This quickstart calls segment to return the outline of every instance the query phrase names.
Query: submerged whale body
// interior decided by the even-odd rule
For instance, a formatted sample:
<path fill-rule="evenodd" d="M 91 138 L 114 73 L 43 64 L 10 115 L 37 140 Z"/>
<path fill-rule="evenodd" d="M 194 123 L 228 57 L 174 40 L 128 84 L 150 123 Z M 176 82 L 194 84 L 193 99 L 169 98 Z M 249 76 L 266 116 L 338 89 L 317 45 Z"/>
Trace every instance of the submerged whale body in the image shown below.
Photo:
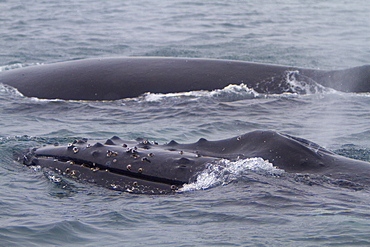
<path fill-rule="evenodd" d="M 198 174 L 209 166 L 222 159 L 227 159 L 231 161 L 254 157 L 260 157 L 271 162 L 275 166 L 289 173 L 317 174 L 327 176 L 331 178 L 359 183 L 366 186 L 370 184 L 369 176 L 370 164 L 366 162 L 346 158 L 335 154 L 307 140 L 271 131 L 253 131 L 240 136 L 218 141 L 210 141 L 203 139 L 191 144 L 180 144 L 174 141 L 164 145 L 159 145 L 155 142 L 150 142 L 145 140 L 125 141 L 115 136 L 102 143 L 100 142 L 93 143 L 86 139 L 78 140 L 65 146 L 53 145 L 30 149 L 17 155 L 18 160 L 29 166 L 38 166 L 52 169 L 64 175 L 112 189 L 126 192 L 156 194 L 169 193 L 180 188 L 185 184 L 196 181 Z"/>
<path fill-rule="evenodd" d="M 80 100 L 115 100 L 119 99 L 137 97 L 147 92 L 156 93 L 170 93 L 200 90 L 208 90 L 221 89 L 231 84 L 244 84 L 260 93 L 282 93 L 287 92 L 306 93 L 308 87 L 315 91 L 322 86 L 345 92 L 370 92 L 370 65 L 341 70 L 335 70 L 331 71 L 306 69 L 292 67 L 227 60 L 180 58 L 141 57 L 127 57 L 125 58 L 109 58 L 77 60 L 23 68 L 0 72 L 0 82 L 16 88 L 25 96 L 49 99 Z M 304 84 L 304 88 L 295 88 L 289 84 L 290 76 Z"/>

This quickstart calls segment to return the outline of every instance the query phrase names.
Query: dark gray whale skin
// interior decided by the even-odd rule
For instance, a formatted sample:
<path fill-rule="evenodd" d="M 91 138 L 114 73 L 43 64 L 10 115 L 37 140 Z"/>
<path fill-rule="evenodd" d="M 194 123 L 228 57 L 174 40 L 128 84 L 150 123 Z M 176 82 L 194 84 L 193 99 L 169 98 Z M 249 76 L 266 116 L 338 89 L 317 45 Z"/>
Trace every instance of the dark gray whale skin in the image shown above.
<path fill-rule="evenodd" d="M 33 66 L 0 72 L 0 82 L 16 88 L 25 96 L 47 99 L 82 100 L 115 100 L 119 99 L 137 97 L 146 92 L 159 93 L 167 93 L 221 89 L 230 84 L 244 84 L 260 93 L 276 93 L 291 92 L 292 88 L 287 83 L 287 75 L 294 73 L 295 78 L 308 84 L 315 83 L 341 91 L 348 92 L 370 92 L 370 65 L 341 70 L 326 71 L 247 62 L 241 61 L 206 59 L 184 58 L 146 57 L 131 57 L 121 58 L 100 58 L 68 61 L 37 66 Z"/>
<path fill-rule="evenodd" d="M 180 144 L 174 141 L 164 145 L 159 145 L 153 142 L 143 140 L 131 141 L 125 141 L 115 136 L 109 139 L 104 143 L 97 142 L 93 143 L 86 139 L 78 140 L 65 146 L 53 145 L 30 149 L 17 154 L 17 160 L 29 166 L 38 166 L 53 169 L 62 174 L 108 188 L 121 191 L 136 193 L 155 194 L 170 193 L 180 188 L 186 183 L 195 182 L 197 174 L 205 169 L 208 165 L 213 164 L 221 159 L 235 160 L 244 158 L 259 157 L 269 161 L 275 166 L 282 169 L 287 173 L 314 174 L 344 181 L 348 181 L 365 186 L 369 186 L 370 163 L 343 157 L 335 154 L 307 140 L 271 131 L 253 131 L 237 137 L 216 141 L 210 141 L 203 139 L 191 144 Z"/>

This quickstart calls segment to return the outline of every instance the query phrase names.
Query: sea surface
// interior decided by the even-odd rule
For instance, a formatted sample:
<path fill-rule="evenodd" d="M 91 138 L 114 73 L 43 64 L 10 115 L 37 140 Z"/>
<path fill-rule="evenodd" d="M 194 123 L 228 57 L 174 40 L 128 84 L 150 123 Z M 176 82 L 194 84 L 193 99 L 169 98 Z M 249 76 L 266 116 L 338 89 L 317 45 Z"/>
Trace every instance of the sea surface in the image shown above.
<path fill-rule="evenodd" d="M 269 161 L 247 160 L 241 164 L 227 164 L 228 174 L 207 173 L 195 184 L 189 184 L 182 191 L 169 195 L 140 195 L 118 192 L 75 181 L 45 170 L 29 168 L 13 160 L 13 153 L 23 148 L 58 142 L 64 144 L 81 137 L 100 140 L 116 135 L 124 139 L 146 138 L 163 144 L 172 140 L 183 143 L 193 142 L 201 138 L 216 140 L 236 136 L 254 130 L 273 130 L 310 140 L 336 153 L 370 162 L 370 93 L 343 93 L 335 91 L 303 95 L 290 93 L 278 95 L 259 94 L 244 86 L 232 85 L 221 90 L 167 94 L 146 94 L 137 98 L 102 102 L 47 100 L 24 97 L 14 89 L 0 83 L 0 246 L 370 246 L 370 190 L 366 187 L 353 187 L 305 174 L 278 175 L 266 165 Z M 160 56 L 232 59 L 319 69 L 341 69 L 370 63 L 370 2 L 366 0 L 349 1 L 345 0 L 310 1 L 290 0 L 170 0 L 109 0 L 105 1 L 87 0 L 0 0 L 0 71 L 22 67 L 83 58 L 129 56 Z"/>

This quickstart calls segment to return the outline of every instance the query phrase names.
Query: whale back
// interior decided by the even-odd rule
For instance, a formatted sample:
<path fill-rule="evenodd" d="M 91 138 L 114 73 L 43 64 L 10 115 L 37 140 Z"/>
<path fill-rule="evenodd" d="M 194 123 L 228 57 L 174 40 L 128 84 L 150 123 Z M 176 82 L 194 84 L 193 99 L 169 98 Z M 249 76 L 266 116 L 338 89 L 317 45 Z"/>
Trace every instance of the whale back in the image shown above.
<path fill-rule="evenodd" d="M 112 100 L 137 97 L 147 92 L 158 93 L 167 93 L 221 89 L 230 84 L 244 84 L 260 93 L 282 93 L 291 91 L 286 75 L 292 72 L 301 75 L 300 79 L 310 82 L 315 81 L 321 84 L 341 91 L 352 92 L 370 92 L 369 78 L 370 72 L 369 66 L 358 67 L 346 70 L 334 71 L 325 71 L 255 63 L 239 61 L 204 59 L 143 57 L 130 57 L 128 58 L 110 58 L 77 60 L 22 68 L 0 72 L 0 82 L 16 88 L 25 96 L 49 99 L 82 100 Z"/>

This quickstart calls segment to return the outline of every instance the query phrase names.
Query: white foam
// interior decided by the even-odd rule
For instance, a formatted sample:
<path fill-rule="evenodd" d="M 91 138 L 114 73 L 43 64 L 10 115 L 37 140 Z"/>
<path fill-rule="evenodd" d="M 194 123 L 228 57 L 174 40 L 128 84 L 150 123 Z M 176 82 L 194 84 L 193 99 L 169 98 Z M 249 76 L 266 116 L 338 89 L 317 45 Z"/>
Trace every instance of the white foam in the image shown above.
<path fill-rule="evenodd" d="M 231 84 L 222 89 L 217 89 L 210 92 L 210 96 L 214 98 L 219 98 L 224 101 L 230 101 L 247 99 L 251 99 L 256 98 L 261 96 L 261 94 L 257 93 L 254 89 L 250 88 L 246 85 L 243 83 L 239 85 Z"/>
<path fill-rule="evenodd" d="M 207 91 L 202 91 L 204 90 L 200 91 L 181 92 L 177 93 L 151 93 L 149 92 L 145 93 L 141 99 L 142 100 L 150 102 L 155 102 L 163 100 L 169 98 L 182 98 L 186 97 L 190 99 L 196 99 L 200 97 L 207 97 L 209 96 L 209 92 Z"/>
<path fill-rule="evenodd" d="M 186 184 L 181 188 L 177 191 L 181 192 L 198 190 L 202 190 L 206 189 L 220 185 L 224 185 L 228 184 L 233 181 L 239 180 L 242 176 L 252 172 L 257 173 L 273 175 L 281 175 L 285 171 L 275 167 L 270 162 L 258 157 L 254 158 L 240 159 L 236 161 L 232 161 L 225 159 L 220 159 L 217 163 L 208 165 L 207 168 L 197 175 L 195 182 Z"/>
<path fill-rule="evenodd" d="M 51 182 L 56 183 L 60 183 L 62 180 L 63 179 L 50 172 L 46 172 L 48 173 L 45 173 L 45 175 Z"/>
<path fill-rule="evenodd" d="M 319 84 L 313 80 L 307 77 L 300 75 L 300 73 L 297 69 L 292 71 L 286 71 L 286 79 L 285 77 L 286 82 L 289 87 L 289 88 L 293 93 L 304 94 L 328 93 L 332 93 L 337 91 L 336 90 L 329 88 L 327 88 Z"/>
<path fill-rule="evenodd" d="M 254 90 L 248 87 L 244 84 L 237 85 L 231 84 L 222 89 L 216 89 L 212 91 L 208 91 L 204 90 L 185 92 L 171 93 L 151 93 L 147 92 L 139 99 L 149 102 L 156 102 L 161 101 L 167 99 L 173 99 L 186 98 L 189 100 L 197 100 L 200 98 L 207 98 L 216 99 L 222 101 L 232 101 L 246 99 L 250 99 L 262 96 Z"/>

